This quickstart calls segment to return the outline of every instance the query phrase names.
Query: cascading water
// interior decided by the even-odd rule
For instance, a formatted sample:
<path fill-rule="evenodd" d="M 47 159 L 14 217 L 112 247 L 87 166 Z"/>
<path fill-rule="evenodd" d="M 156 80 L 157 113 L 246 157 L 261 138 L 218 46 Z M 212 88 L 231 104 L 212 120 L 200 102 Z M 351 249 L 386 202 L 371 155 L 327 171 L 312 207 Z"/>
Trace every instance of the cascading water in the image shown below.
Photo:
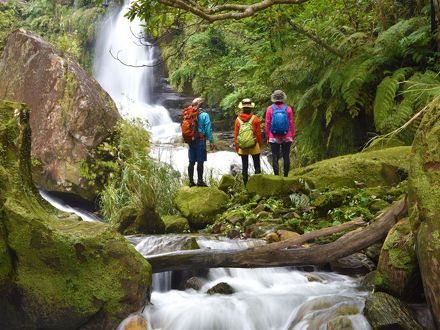
<path fill-rule="evenodd" d="M 232 269 L 211 269 L 206 276 L 200 278 L 203 287 L 198 291 L 188 289 L 184 291 L 171 289 L 171 271 L 164 274 L 153 274 L 153 292 L 150 305 L 145 306 L 143 313 L 148 321 L 151 329 L 194 330 L 214 329 L 219 330 L 244 329 L 255 330 L 286 329 L 327 329 L 327 324 L 333 323 L 336 330 L 336 324 L 351 323 L 352 329 L 372 329 L 361 313 L 367 292 L 359 290 L 359 282 L 353 278 L 333 273 L 315 271 L 312 273 L 286 268 L 248 269 Z M 128 238 L 139 252 L 145 256 L 166 252 L 181 248 L 183 236 L 157 236 L 143 238 L 136 237 Z M 196 241 L 201 248 L 224 249 L 240 249 L 262 244 L 259 240 L 241 241 L 199 236 Z M 207 294 L 206 291 L 220 282 L 227 282 L 235 291 L 233 295 Z"/>

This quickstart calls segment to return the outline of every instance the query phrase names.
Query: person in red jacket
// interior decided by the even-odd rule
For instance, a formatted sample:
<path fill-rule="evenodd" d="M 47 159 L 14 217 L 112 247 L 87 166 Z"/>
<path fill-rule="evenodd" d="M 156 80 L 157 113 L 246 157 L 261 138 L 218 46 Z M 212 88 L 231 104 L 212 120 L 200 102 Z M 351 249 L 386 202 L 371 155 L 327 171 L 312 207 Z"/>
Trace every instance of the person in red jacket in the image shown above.
<path fill-rule="evenodd" d="M 271 96 L 271 101 L 275 104 L 273 104 L 267 108 L 265 120 L 265 130 L 267 142 L 270 144 L 272 155 L 272 162 L 274 173 L 275 175 L 279 175 L 279 168 L 280 148 L 281 148 L 284 165 L 284 176 L 287 178 L 290 167 L 290 150 L 295 134 L 293 115 L 293 112 L 290 106 L 283 104 L 287 98 L 286 94 L 280 90 L 275 90 Z M 284 131 L 278 127 L 271 127 L 274 126 L 282 126 L 286 124 Z M 275 121 L 274 117 L 274 112 L 278 118 Z"/>
<path fill-rule="evenodd" d="M 252 155 L 255 173 L 256 174 L 261 173 L 260 160 L 260 156 L 262 143 L 262 139 L 260 121 L 258 117 L 252 114 L 251 110 L 256 106 L 250 99 L 246 98 L 240 102 L 239 107 L 242 111 L 237 118 L 235 122 L 235 135 L 234 139 L 236 152 L 240 155 L 242 162 L 242 172 L 244 184 L 246 186 L 248 179 L 248 173 L 249 159 L 248 155 Z M 253 143 L 242 148 L 239 144 L 239 134 L 243 134 L 243 129 L 249 122 L 252 126 Z M 239 126 L 243 126 L 241 131 Z"/>

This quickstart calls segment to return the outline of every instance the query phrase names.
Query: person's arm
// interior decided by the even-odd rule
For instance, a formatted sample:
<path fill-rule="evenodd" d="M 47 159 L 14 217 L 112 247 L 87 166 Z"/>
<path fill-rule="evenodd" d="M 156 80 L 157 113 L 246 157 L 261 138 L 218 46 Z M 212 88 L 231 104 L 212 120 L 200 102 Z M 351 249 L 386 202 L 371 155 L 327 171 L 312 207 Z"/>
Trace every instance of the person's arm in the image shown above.
<path fill-rule="evenodd" d="M 272 112 L 272 108 L 271 106 L 267 108 L 265 120 L 265 130 L 267 143 L 269 141 L 270 133 L 270 129 L 272 117 L 273 110 Z"/>
<path fill-rule="evenodd" d="M 214 150 L 214 143 L 212 129 L 210 118 L 210 117 L 205 111 L 203 114 L 204 123 L 203 132 L 210 142 L 210 150 Z"/>
<path fill-rule="evenodd" d="M 234 143 L 236 152 L 238 152 L 239 148 L 238 147 L 237 140 L 240 124 L 238 118 L 237 118 L 235 122 L 234 137 Z"/>
<path fill-rule="evenodd" d="M 253 129 L 256 136 L 257 142 L 261 148 L 262 144 L 262 140 L 261 127 L 259 118 L 256 116 L 252 124 L 253 125 Z"/>

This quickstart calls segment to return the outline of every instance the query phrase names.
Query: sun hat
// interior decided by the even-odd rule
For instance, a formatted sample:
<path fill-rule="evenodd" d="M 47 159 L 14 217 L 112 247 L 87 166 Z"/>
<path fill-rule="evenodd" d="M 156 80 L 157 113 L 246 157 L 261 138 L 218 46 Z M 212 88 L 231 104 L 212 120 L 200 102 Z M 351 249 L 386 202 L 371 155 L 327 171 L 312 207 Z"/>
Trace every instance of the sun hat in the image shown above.
<path fill-rule="evenodd" d="M 201 97 L 199 97 L 195 98 L 192 102 L 192 106 L 196 107 L 200 107 L 203 106 L 205 99 Z"/>
<path fill-rule="evenodd" d="M 252 99 L 246 98 L 244 99 L 239 103 L 238 107 L 241 109 L 245 107 L 249 108 L 253 108 L 255 107 L 255 103 L 250 100 Z"/>
<path fill-rule="evenodd" d="M 282 102 L 286 101 L 287 97 L 286 95 L 283 91 L 279 90 L 275 90 L 272 94 L 271 97 L 271 101 L 275 103 L 276 102 Z"/>

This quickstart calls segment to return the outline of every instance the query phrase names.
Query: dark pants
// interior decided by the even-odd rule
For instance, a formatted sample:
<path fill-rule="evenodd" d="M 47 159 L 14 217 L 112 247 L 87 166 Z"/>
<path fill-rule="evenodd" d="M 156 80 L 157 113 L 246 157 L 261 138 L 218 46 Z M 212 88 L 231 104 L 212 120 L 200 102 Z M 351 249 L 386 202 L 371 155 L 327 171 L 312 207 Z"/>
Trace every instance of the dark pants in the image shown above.
<path fill-rule="evenodd" d="M 197 162 L 197 173 L 198 181 L 196 182 L 200 183 L 203 182 L 203 178 L 204 164 L 203 162 Z M 195 182 L 193 180 L 194 172 L 194 167 L 196 162 L 189 162 L 188 173 L 190 184 Z"/>
<path fill-rule="evenodd" d="M 290 142 L 284 142 L 280 144 L 278 143 L 270 143 L 272 155 L 272 162 L 274 173 L 275 175 L 279 175 L 279 166 L 280 152 L 280 148 L 281 146 L 282 155 L 284 163 L 284 176 L 287 178 L 290 167 L 290 156 L 289 158 L 290 148 L 292 143 Z"/>
<path fill-rule="evenodd" d="M 249 159 L 248 155 L 239 155 L 241 156 L 242 164 L 242 172 L 244 184 L 246 186 L 248 179 L 248 173 Z M 255 174 L 257 174 L 261 173 L 260 162 L 260 154 L 252 155 L 252 157 L 254 166 Z"/>

